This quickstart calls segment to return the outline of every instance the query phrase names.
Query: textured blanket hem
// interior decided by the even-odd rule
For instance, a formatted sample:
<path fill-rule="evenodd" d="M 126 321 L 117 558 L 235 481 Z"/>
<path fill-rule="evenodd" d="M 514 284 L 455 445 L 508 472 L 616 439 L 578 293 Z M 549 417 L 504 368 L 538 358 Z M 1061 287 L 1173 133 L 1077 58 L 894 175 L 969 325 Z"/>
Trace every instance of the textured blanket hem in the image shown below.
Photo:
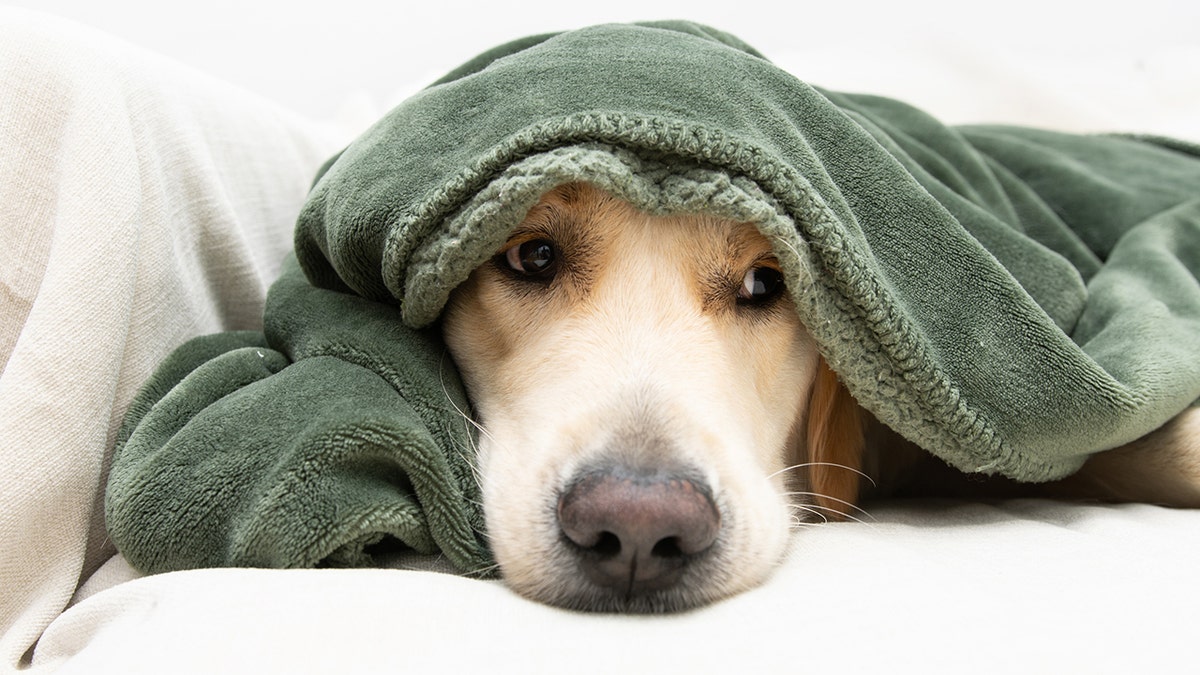
<path fill-rule="evenodd" d="M 477 189 L 465 175 L 453 185 L 470 185 L 473 196 L 441 225 L 447 237 L 411 246 L 415 229 L 429 233 L 434 223 L 403 226 L 391 240 L 384 263 L 388 270 L 408 269 L 405 280 L 388 282 L 404 298 L 402 309 L 407 323 L 420 326 L 436 319 L 451 290 L 464 280 L 467 271 L 492 255 L 539 197 L 558 183 L 588 181 L 650 212 L 706 212 L 754 224 L 775 243 L 775 251 L 790 278 L 808 282 L 791 290 L 802 318 L 832 366 L 862 404 L 895 429 L 964 471 L 1013 475 L 1032 481 L 1052 480 L 1075 471 L 1082 459 L 1051 461 L 1032 453 L 1017 453 L 996 433 L 983 415 L 969 407 L 945 373 L 931 367 L 916 330 L 884 300 L 887 293 L 859 263 L 826 206 L 807 187 L 807 181 L 786 167 L 762 168 L 769 163 L 763 153 L 726 136 L 671 124 L 656 126 L 657 120 L 632 120 L 625 126 L 613 115 L 597 115 L 590 124 L 610 139 L 634 131 L 647 139 L 648 147 L 630 148 L 597 143 L 555 148 L 514 161 L 504 156 L 508 168 Z M 676 155 L 669 166 L 643 158 L 684 138 L 695 139 L 690 168 L 681 168 Z M 766 192 L 787 194 L 790 184 L 801 197 L 784 204 Z M 425 211 L 452 200 L 447 196 L 427 202 Z M 529 140 L 522 155 L 542 145 Z M 567 128 L 579 129 L 580 119 L 564 122 Z M 649 145 L 656 139 L 667 146 Z"/>

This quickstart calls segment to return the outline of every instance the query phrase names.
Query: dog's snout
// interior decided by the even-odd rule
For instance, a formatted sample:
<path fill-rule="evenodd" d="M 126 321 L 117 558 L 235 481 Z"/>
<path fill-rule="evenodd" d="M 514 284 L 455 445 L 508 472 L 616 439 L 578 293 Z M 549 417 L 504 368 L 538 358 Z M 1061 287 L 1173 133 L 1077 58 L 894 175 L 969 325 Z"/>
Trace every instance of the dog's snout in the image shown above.
<path fill-rule="evenodd" d="M 680 473 L 665 472 L 643 473 L 620 468 L 614 468 L 586 473 L 561 495 L 558 504 L 558 518 L 562 531 L 575 548 L 582 570 L 593 583 L 628 596 L 669 587 L 678 581 L 687 565 L 707 553 L 716 539 L 720 528 L 719 512 L 703 481 Z"/>

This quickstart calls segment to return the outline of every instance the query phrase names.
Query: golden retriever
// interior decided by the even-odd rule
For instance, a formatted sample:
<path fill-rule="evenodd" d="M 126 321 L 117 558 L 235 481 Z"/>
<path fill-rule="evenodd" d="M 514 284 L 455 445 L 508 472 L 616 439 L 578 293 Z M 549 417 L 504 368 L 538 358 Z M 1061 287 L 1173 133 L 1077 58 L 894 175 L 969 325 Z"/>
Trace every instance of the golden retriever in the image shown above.
<path fill-rule="evenodd" d="M 586 610 L 647 612 L 687 609 L 762 583 L 784 554 L 791 530 L 799 523 L 846 517 L 868 489 L 889 491 L 906 484 L 953 494 L 956 473 L 892 434 L 859 408 L 829 368 L 797 317 L 769 241 L 752 226 L 703 215 L 652 216 L 587 184 L 566 184 L 543 196 L 497 254 L 454 292 L 443 321 L 444 336 L 468 388 L 481 432 L 477 450 L 488 536 L 504 579 L 519 593 L 550 604 Z M 1076 476 L 1057 485 L 1026 488 L 1035 493 L 1200 506 L 1200 417 L 1194 409 L 1146 440 L 1095 458 Z M 982 492 L 995 486 L 964 480 L 968 492 Z"/>

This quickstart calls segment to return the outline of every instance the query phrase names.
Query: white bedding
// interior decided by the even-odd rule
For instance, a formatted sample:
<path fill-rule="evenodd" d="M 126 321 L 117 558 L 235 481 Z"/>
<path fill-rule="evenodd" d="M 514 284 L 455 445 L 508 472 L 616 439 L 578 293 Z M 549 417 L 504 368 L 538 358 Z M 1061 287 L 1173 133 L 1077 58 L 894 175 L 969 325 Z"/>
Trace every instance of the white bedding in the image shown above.
<path fill-rule="evenodd" d="M 862 523 L 813 526 L 796 533 L 788 561 L 766 586 L 714 606 L 671 617 L 591 616 L 550 609 L 515 597 L 499 584 L 415 570 L 302 571 L 208 570 L 138 578 L 104 540 L 99 498 L 108 449 L 127 401 L 160 357 L 192 334 L 257 325 L 263 294 L 290 242 L 291 225 L 316 167 L 357 129 L 286 110 L 276 103 L 85 29 L 41 16 L 0 9 L 0 240 L 8 256 L 0 269 L 0 542 L 0 667 L 46 672 L 301 672 L 358 671 L 665 672 L 1186 672 L 1195 670 L 1200 514 L 1142 505 L 1108 506 L 1022 501 L 991 504 L 924 502 L 876 505 Z M 1080 62 L 1069 53 L 994 53 L 959 37 L 848 53 L 828 39 L 767 54 L 816 84 L 901 96 L 952 121 L 1012 121 L 1079 130 L 1122 129 L 1200 138 L 1200 45 L 1143 38 L 1096 60 Z"/>
<path fill-rule="evenodd" d="M 1200 549 L 1200 522 L 1195 514 L 1139 505 L 1108 507 L 1021 501 L 995 505 L 930 502 L 876 509 L 868 523 L 816 526 L 799 533 L 787 562 L 766 586 L 705 609 L 671 617 L 598 616 L 566 612 L 516 598 L 500 584 L 423 571 L 363 570 L 288 571 L 210 570 L 156 576 L 125 583 L 89 599 L 54 621 L 39 647 L 38 658 L 47 668 L 61 663 L 63 673 L 128 672 L 404 672 L 623 673 L 856 672 L 1163 673 L 1192 671 L 1196 622 L 1195 555 Z"/>

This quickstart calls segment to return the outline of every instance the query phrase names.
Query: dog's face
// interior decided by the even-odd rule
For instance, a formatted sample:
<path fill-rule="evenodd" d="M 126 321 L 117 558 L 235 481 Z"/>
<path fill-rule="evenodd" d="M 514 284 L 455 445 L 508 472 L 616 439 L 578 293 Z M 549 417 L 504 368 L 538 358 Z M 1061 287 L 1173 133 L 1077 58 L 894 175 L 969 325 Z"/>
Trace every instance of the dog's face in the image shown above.
<path fill-rule="evenodd" d="M 481 431 L 477 450 L 488 536 L 504 577 L 517 592 L 556 605 L 592 610 L 661 611 L 692 607 L 758 584 L 782 556 L 794 518 L 787 491 L 797 489 L 787 467 L 807 461 L 805 430 L 820 359 L 791 302 L 768 241 L 752 226 L 704 216 L 652 217 L 588 185 L 570 184 L 546 194 L 493 259 L 479 268 L 454 294 L 443 319 L 445 338 L 467 385 Z"/>

